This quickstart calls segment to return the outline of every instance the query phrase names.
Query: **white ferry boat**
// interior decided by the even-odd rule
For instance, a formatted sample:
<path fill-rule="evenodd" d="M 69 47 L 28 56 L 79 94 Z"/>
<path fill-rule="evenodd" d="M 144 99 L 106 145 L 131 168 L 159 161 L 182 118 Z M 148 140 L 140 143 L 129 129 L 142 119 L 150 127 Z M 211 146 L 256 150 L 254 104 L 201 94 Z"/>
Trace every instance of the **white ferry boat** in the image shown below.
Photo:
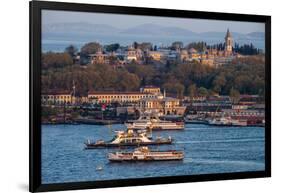
<path fill-rule="evenodd" d="M 131 121 L 125 124 L 128 129 L 140 129 L 165 130 L 180 130 L 184 129 L 185 126 L 183 121 L 177 122 L 168 121 L 164 120 L 160 120 L 158 116 L 146 114 L 147 115 L 141 115 L 138 120 Z"/>
<path fill-rule="evenodd" d="M 119 152 L 109 153 L 108 156 L 108 160 L 113 162 L 130 161 L 164 161 L 179 160 L 183 160 L 184 158 L 184 152 L 182 151 L 171 150 L 169 151 L 152 151 L 147 147 L 139 147 L 141 148 L 137 148 L 132 152 Z"/>
<path fill-rule="evenodd" d="M 155 139 L 148 137 L 146 132 L 142 131 L 143 132 L 134 132 L 134 131 L 130 129 L 127 131 L 117 131 L 116 135 L 112 140 L 107 142 L 102 140 L 99 140 L 95 142 L 92 142 L 88 139 L 85 143 L 86 146 L 85 149 L 92 149 L 106 147 L 111 147 L 130 146 L 149 145 L 154 145 L 171 144 L 173 140 L 170 136 L 167 138 L 158 137 Z"/>

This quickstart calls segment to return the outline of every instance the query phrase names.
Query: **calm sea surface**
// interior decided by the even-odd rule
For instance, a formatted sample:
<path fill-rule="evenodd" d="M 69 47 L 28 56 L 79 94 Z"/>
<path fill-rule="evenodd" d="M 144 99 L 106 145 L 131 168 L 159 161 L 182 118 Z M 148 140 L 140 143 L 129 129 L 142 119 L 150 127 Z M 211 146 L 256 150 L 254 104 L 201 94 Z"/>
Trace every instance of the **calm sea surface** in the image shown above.
<path fill-rule="evenodd" d="M 66 34 L 61 35 L 55 34 L 57 35 L 44 35 L 42 38 L 42 51 L 45 52 L 49 51 L 58 52 L 63 52 L 67 46 L 71 45 L 75 45 L 79 49 L 86 43 L 95 41 L 104 44 L 118 43 L 122 45 L 131 45 L 134 41 L 141 42 L 150 42 L 155 45 L 161 46 L 162 45 L 171 45 L 172 42 L 177 41 L 182 41 L 185 45 L 192 42 L 204 41 L 210 45 L 219 43 L 224 42 L 224 37 L 209 37 L 203 36 L 205 37 L 191 36 L 164 36 L 142 35 L 144 36 L 138 35 L 139 36 L 133 35 L 113 35 L 115 34 L 109 35 L 80 35 L 74 34 L 76 35 Z M 248 44 L 252 43 L 256 47 L 260 49 L 265 49 L 265 40 L 261 37 L 257 38 L 253 37 L 234 37 L 235 43 L 241 44 Z"/>
<path fill-rule="evenodd" d="M 110 140 L 114 134 L 114 130 L 125 129 L 123 125 L 113 125 L 111 130 L 107 126 L 85 125 L 42 125 L 42 184 L 53 183 L 91 181 L 118 179 L 152 177 L 182 175 L 217 173 L 249 171 L 257 171 L 264 170 L 265 166 L 264 161 L 264 127 L 219 127 L 196 124 L 187 124 L 184 131 L 154 131 L 153 136 L 172 136 L 175 140 L 175 145 L 154 146 L 153 149 L 171 149 L 184 150 L 185 154 L 184 161 L 153 162 L 117 163 L 110 163 L 107 159 L 107 153 L 118 150 L 119 149 L 106 149 L 84 150 L 84 141 L 89 138 L 93 140 L 103 139 Z M 102 167 L 104 170 L 97 170 L 97 167 Z"/>

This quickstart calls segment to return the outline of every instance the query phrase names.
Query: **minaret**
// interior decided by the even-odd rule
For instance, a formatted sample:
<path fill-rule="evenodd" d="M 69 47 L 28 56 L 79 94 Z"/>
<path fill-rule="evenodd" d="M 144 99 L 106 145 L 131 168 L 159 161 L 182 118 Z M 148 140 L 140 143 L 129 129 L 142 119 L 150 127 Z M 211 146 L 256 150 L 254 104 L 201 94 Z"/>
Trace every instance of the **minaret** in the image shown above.
<path fill-rule="evenodd" d="M 76 99 L 75 97 L 76 95 L 76 88 L 74 80 L 73 79 L 73 83 L 71 84 L 73 84 L 72 88 L 73 90 L 72 91 L 72 95 L 71 100 L 72 104 L 74 104 Z"/>
<path fill-rule="evenodd" d="M 233 39 L 231 34 L 228 28 L 227 31 L 225 38 L 225 51 L 229 54 L 233 53 L 232 52 L 233 43 Z"/>

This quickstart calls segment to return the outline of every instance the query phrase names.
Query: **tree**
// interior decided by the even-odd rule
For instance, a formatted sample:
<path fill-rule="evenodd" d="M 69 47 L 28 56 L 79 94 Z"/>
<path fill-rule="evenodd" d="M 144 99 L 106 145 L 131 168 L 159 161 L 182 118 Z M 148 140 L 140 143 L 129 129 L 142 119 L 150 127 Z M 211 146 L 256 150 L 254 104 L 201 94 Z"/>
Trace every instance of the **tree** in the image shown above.
<path fill-rule="evenodd" d="M 152 43 L 148 42 L 143 42 L 139 44 L 137 44 L 137 48 L 138 48 L 144 51 L 148 50 L 152 50 L 153 46 L 152 47 Z"/>
<path fill-rule="evenodd" d="M 102 47 L 99 43 L 95 42 L 92 42 L 88 43 L 83 46 L 82 45 L 81 52 L 82 55 L 95 54 L 98 50 L 102 48 Z"/>
<path fill-rule="evenodd" d="M 206 88 L 202 87 L 198 88 L 198 96 L 206 97 L 208 94 L 208 90 Z"/>
<path fill-rule="evenodd" d="M 43 69 L 54 68 L 60 68 L 68 66 L 73 64 L 73 61 L 71 57 L 68 53 L 59 53 L 47 52 L 42 54 L 42 67 Z"/>
<path fill-rule="evenodd" d="M 185 47 L 188 49 L 193 48 L 200 52 L 203 52 L 207 47 L 207 46 L 206 42 L 202 42 L 204 41 L 200 42 L 194 42 L 190 43 Z"/>
<path fill-rule="evenodd" d="M 176 81 L 178 80 L 171 78 L 170 79 L 166 81 L 163 85 L 163 88 L 168 92 L 176 95 L 178 99 L 179 98 L 182 99 L 183 97 L 184 92 L 185 88 L 184 85 Z"/>
<path fill-rule="evenodd" d="M 184 85 L 183 85 L 180 83 L 176 83 L 174 86 L 176 90 L 177 94 L 177 98 L 182 99 L 183 97 L 185 88 Z"/>
<path fill-rule="evenodd" d="M 158 49 L 156 45 L 155 44 L 153 50 L 156 51 L 158 50 L 156 49 Z"/>
<path fill-rule="evenodd" d="M 171 47 L 173 50 L 177 50 L 183 48 L 183 42 L 179 41 L 175 41 L 177 42 L 173 42 L 171 46 Z"/>
<path fill-rule="evenodd" d="M 231 102 L 235 104 L 239 102 L 240 98 L 240 94 L 239 91 L 233 88 L 232 87 L 229 94 L 231 101 Z"/>
<path fill-rule="evenodd" d="M 65 52 L 69 54 L 71 57 L 75 56 L 78 50 L 74 45 L 69 45 L 69 46 L 65 48 Z"/>
<path fill-rule="evenodd" d="M 119 90 L 126 91 L 132 91 L 138 89 L 140 85 L 140 81 L 137 75 L 124 71 L 120 71 L 118 75 L 117 86 L 118 88 L 119 86 Z"/>
<path fill-rule="evenodd" d="M 115 44 L 110 44 L 105 46 L 105 50 L 108 52 L 113 52 L 117 50 L 120 46 L 118 43 L 113 43 Z"/>
<path fill-rule="evenodd" d="M 197 92 L 197 88 L 195 84 L 191 84 L 188 88 L 188 95 L 191 99 L 192 98 L 195 96 L 196 96 Z"/>
<path fill-rule="evenodd" d="M 262 51 L 254 47 L 255 46 L 251 43 L 252 44 L 245 44 L 241 46 L 238 45 L 240 44 L 236 44 L 234 48 L 234 51 L 244 55 L 256 55 L 262 53 Z"/>
<path fill-rule="evenodd" d="M 216 76 L 213 82 L 213 86 L 214 90 L 215 91 L 219 93 L 221 92 L 222 88 L 226 83 L 226 80 L 224 74 L 219 74 L 221 75 Z"/>

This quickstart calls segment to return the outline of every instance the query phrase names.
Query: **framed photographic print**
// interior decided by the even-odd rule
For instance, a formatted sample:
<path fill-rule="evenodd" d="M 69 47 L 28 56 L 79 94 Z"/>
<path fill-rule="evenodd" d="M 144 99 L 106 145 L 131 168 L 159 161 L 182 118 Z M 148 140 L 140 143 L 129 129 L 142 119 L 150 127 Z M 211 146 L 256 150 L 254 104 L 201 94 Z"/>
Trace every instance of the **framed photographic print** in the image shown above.
<path fill-rule="evenodd" d="M 30 192 L 129 186 L 246 178 L 271 177 L 271 129 L 270 125 L 271 113 L 270 107 L 271 99 L 270 77 L 271 61 L 271 16 L 222 13 L 146 8 L 32 1 L 30 5 Z"/>

